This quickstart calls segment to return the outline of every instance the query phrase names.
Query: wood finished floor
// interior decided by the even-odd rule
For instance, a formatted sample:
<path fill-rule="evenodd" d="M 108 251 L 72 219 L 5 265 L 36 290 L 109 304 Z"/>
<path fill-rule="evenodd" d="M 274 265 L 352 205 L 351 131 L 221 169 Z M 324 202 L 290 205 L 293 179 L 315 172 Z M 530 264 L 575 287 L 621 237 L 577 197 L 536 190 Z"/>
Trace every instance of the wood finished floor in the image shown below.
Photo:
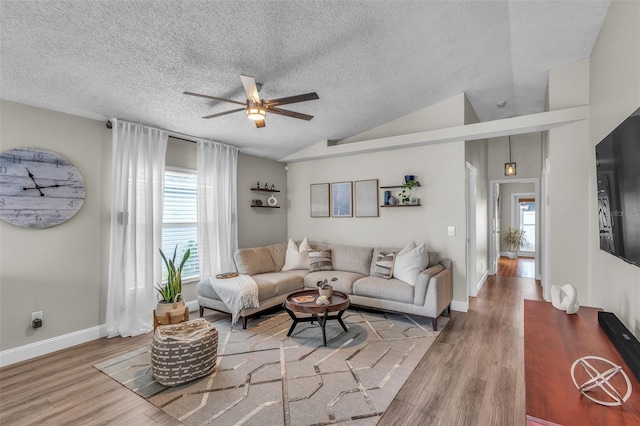
<path fill-rule="evenodd" d="M 523 299 L 540 299 L 540 287 L 532 279 L 491 276 L 476 298 L 471 299 L 469 313 L 452 312 L 449 324 L 429 350 L 380 421 L 379 425 L 525 425 L 523 331 Z M 0 369 L 0 425 L 128 425 L 181 425 L 176 420 L 94 368 L 94 364 L 150 344 L 151 333 L 133 338 L 102 339 Z M 210 312 L 205 317 L 213 319 L 221 314 Z"/>
<path fill-rule="evenodd" d="M 498 261 L 497 275 L 502 276 L 506 276 L 528 278 L 535 278 L 535 258 L 519 257 L 516 259 L 510 259 L 506 257 L 500 257 Z"/>

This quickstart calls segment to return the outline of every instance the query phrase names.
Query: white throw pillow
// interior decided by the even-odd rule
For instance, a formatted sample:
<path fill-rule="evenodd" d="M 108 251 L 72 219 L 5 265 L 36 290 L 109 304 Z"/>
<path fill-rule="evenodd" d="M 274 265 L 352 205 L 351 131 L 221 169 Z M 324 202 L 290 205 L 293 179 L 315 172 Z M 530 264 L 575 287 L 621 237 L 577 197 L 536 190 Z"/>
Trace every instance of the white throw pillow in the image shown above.
<path fill-rule="evenodd" d="M 403 248 L 397 255 L 395 261 L 393 272 L 393 277 L 411 285 L 415 285 L 419 274 L 426 268 L 427 264 L 426 250 L 424 243 L 416 247 L 414 241 Z"/>
<path fill-rule="evenodd" d="M 288 245 L 285 258 L 285 263 L 281 270 L 284 271 L 302 269 L 309 269 L 309 251 L 311 247 L 308 242 L 306 236 L 299 246 L 291 239 L 289 239 Z"/>

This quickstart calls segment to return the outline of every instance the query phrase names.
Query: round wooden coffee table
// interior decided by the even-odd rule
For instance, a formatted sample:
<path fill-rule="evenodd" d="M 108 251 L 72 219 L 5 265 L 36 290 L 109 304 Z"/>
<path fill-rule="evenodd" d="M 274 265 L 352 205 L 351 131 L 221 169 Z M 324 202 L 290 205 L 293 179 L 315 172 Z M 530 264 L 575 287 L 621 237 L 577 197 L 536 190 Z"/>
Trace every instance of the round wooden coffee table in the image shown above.
<path fill-rule="evenodd" d="M 329 305 L 317 305 L 315 301 L 319 296 L 318 290 L 303 290 L 291 294 L 287 296 L 283 304 L 283 308 L 287 311 L 293 321 L 287 336 L 290 336 L 298 323 L 303 322 L 310 322 L 317 321 L 322 328 L 323 344 L 326 347 L 326 335 L 325 328 L 327 320 L 337 319 L 346 333 L 347 329 L 342 319 L 342 316 L 349 305 L 349 300 L 347 295 L 341 292 L 333 290 Z M 311 314 L 311 317 L 297 317 L 294 313 L 300 313 Z M 299 300 L 305 297 L 311 297 L 314 299 L 304 302 Z M 337 315 L 329 315 L 330 312 L 338 312 Z"/>

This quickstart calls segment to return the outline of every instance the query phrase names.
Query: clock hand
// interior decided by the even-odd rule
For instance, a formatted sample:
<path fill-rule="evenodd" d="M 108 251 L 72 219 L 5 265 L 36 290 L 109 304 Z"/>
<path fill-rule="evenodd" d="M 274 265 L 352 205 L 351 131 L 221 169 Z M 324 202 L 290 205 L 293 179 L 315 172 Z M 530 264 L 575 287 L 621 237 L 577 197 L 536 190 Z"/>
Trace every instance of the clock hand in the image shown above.
<path fill-rule="evenodd" d="M 72 185 L 56 184 L 55 185 L 43 186 L 39 186 L 39 188 L 48 188 L 57 187 L 70 186 Z"/>
<path fill-rule="evenodd" d="M 23 188 L 23 190 L 37 189 L 40 193 L 40 196 L 44 196 L 44 193 L 39 189 L 41 188 L 37 183 L 34 178 L 34 175 L 27 169 L 29 168 L 25 168 L 27 171 L 29 176 L 32 180 L 35 186 L 35 188 Z"/>

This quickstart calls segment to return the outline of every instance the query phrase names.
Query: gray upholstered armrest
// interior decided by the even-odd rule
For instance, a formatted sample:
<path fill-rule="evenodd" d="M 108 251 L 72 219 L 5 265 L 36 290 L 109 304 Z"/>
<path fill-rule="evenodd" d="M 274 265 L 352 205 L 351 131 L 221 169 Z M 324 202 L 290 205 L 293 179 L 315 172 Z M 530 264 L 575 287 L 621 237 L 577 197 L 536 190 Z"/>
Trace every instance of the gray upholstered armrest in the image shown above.
<path fill-rule="evenodd" d="M 443 265 L 437 264 L 422 271 L 418 276 L 415 287 L 414 294 L 414 304 L 420 306 L 424 305 L 428 285 L 431 278 L 445 269 Z"/>

